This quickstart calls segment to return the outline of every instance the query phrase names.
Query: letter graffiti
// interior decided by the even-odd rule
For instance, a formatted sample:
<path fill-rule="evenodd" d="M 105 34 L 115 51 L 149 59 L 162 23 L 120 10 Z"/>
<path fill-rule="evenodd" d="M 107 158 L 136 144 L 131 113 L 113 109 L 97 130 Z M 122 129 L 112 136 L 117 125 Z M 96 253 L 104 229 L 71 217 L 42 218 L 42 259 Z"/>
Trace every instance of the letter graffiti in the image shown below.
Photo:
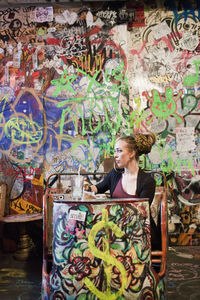
<path fill-rule="evenodd" d="M 43 135 L 43 131 L 40 125 L 39 125 L 35 122 L 30 120 L 25 116 L 17 116 L 19 117 L 14 117 L 9 120 L 6 124 L 5 129 L 5 133 L 7 137 L 8 137 L 16 143 L 25 144 L 30 144 L 37 143 L 41 141 Z"/>

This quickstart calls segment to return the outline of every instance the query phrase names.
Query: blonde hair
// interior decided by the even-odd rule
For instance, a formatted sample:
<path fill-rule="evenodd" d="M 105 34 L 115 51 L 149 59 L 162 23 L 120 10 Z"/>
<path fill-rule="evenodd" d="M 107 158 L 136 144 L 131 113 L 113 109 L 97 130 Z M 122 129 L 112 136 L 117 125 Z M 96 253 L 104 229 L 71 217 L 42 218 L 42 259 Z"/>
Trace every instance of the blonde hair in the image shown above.
<path fill-rule="evenodd" d="M 120 141 L 124 141 L 127 143 L 127 147 L 130 151 L 134 151 L 136 152 L 135 157 L 137 161 L 141 155 L 150 153 L 152 147 L 155 143 L 156 139 L 155 135 L 151 132 L 150 132 L 147 134 L 137 133 L 133 135 L 127 136 L 123 136 L 118 138 L 117 141 L 122 140 Z"/>

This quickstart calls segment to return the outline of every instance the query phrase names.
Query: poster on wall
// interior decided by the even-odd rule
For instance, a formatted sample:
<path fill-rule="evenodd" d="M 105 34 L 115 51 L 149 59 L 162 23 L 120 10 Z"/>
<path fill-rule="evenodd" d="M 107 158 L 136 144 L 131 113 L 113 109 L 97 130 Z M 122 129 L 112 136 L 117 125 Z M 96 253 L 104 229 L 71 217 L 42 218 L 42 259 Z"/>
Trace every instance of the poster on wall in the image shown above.
<path fill-rule="evenodd" d="M 35 16 L 34 21 L 39 23 L 48 22 L 54 21 L 53 20 L 53 7 L 37 7 L 35 10 Z"/>
<path fill-rule="evenodd" d="M 196 147 L 195 142 L 194 131 L 194 127 L 184 127 L 180 128 L 176 128 L 176 135 L 177 151 L 180 152 L 186 152 L 193 151 L 195 148 Z"/>

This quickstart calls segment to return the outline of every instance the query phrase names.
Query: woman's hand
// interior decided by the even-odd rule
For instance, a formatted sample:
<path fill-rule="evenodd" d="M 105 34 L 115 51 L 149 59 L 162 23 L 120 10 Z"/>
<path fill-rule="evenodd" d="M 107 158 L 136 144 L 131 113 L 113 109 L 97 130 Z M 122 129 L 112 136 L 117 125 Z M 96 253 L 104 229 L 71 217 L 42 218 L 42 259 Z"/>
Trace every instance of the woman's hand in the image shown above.
<path fill-rule="evenodd" d="M 88 192 L 92 192 L 96 194 L 97 193 L 97 189 L 95 185 L 90 185 L 90 183 L 86 180 L 88 179 L 84 178 L 84 183 L 83 184 L 84 190 Z"/>

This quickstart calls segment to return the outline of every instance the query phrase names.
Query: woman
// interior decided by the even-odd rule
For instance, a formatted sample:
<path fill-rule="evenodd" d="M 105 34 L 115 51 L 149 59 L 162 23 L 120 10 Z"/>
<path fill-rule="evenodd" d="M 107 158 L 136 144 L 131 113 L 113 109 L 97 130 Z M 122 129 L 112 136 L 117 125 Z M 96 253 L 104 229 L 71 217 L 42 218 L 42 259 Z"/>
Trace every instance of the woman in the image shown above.
<path fill-rule="evenodd" d="M 156 183 L 152 176 L 148 173 L 146 173 L 139 168 L 138 164 L 139 156 L 150 152 L 152 147 L 155 142 L 155 135 L 151 133 L 145 134 L 138 133 L 133 136 L 126 136 L 118 138 L 115 145 L 115 160 L 118 166 L 118 169 L 115 168 L 110 171 L 103 181 L 96 185 L 92 185 L 89 190 L 95 193 L 104 193 L 108 190 L 110 190 L 111 198 L 149 198 L 150 206 L 154 198 Z M 150 218 L 151 224 L 151 238 L 152 250 L 160 250 L 161 246 L 161 239 L 160 228 L 157 227 L 151 216 Z"/>

